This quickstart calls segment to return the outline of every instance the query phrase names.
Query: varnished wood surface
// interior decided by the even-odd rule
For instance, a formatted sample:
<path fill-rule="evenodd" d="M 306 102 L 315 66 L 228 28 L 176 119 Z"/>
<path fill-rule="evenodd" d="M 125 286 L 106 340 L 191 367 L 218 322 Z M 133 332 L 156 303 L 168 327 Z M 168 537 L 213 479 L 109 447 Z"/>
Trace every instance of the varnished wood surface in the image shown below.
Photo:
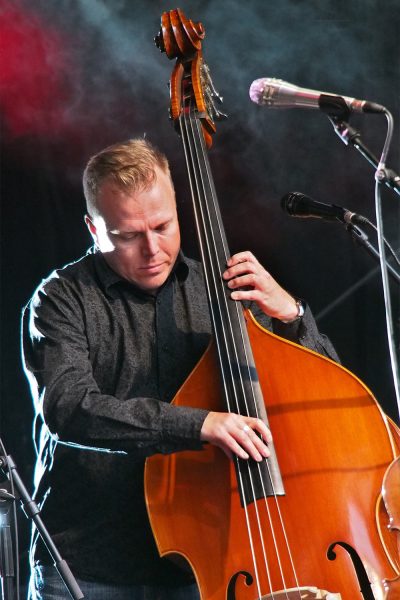
<path fill-rule="evenodd" d="M 396 456 L 397 447 L 387 420 L 369 390 L 350 372 L 326 358 L 277 337 L 261 328 L 248 316 L 248 329 L 286 492 L 278 501 L 300 586 L 316 586 L 320 589 L 341 594 L 342 600 L 356 600 L 361 597 L 353 566 L 347 553 L 342 547 L 336 545 L 337 560 L 330 561 L 327 557 L 328 548 L 337 541 L 349 544 L 357 551 L 376 590 L 376 598 L 400 599 L 400 588 L 397 580 L 385 592 L 384 579 L 397 579 L 398 571 L 388 560 L 376 525 L 375 512 L 386 470 Z M 240 505 L 234 468 L 223 453 L 209 445 L 204 451 L 179 453 L 168 456 L 155 456 L 147 461 L 145 483 L 149 513 L 160 554 L 179 553 L 190 562 L 200 585 L 203 600 L 225 600 L 227 587 L 232 576 L 240 571 L 254 572 L 244 511 Z M 296 586 L 275 499 L 257 501 L 270 572 L 271 584 L 260 560 L 260 578 L 262 594 Z M 174 403 L 220 410 L 219 376 L 216 370 L 214 350 L 211 346 L 175 398 Z M 258 597 L 255 584 L 248 586 L 240 576 L 236 588 L 236 599 L 253 600 Z M 281 576 L 270 524 L 274 530 L 285 580 Z M 257 558 L 263 554 L 259 535 L 254 535 Z M 250 521 L 256 524 L 255 505 L 249 507 Z"/>

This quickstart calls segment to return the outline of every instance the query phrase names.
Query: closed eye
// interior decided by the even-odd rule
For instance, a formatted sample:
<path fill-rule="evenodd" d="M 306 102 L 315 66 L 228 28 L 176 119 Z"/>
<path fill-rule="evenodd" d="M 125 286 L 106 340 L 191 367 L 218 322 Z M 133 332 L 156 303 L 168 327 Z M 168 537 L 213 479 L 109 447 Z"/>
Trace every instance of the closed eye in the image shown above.
<path fill-rule="evenodd" d="M 168 221 L 159 225 L 155 228 L 155 231 L 158 232 L 162 233 L 162 232 L 167 230 L 171 223 L 171 221 Z"/>
<path fill-rule="evenodd" d="M 134 232 L 128 232 L 124 233 L 118 232 L 109 232 L 110 237 L 115 240 L 124 241 L 130 241 L 134 239 L 138 236 L 138 233 Z"/>

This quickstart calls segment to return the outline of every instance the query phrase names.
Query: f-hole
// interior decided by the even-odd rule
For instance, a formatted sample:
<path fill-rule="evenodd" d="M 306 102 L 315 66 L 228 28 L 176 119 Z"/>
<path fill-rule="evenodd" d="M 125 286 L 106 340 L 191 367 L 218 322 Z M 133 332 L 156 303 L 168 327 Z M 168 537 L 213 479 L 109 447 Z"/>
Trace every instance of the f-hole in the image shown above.
<path fill-rule="evenodd" d="M 229 583 L 227 591 L 227 600 L 236 600 L 236 593 L 235 589 L 237 580 L 238 580 L 239 576 L 243 576 L 245 579 L 245 584 L 248 586 L 252 585 L 253 581 L 253 578 L 251 574 L 245 571 L 239 571 L 232 576 Z"/>
<path fill-rule="evenodd" d="M 329 546 L 327 553 L 327 558 L 332 561 L 336 560 L 337 556 L 334 550 L 335 546 L 338 545 L 344 548 L 351 558 L 357 577 L 360 587 L 360 591 L 364 599 L 365 600 L 376 600 L 371 588 L 371 584 L 364 566 L 358 554 L 354 548 L 345 542 L 335 542 Z"/>

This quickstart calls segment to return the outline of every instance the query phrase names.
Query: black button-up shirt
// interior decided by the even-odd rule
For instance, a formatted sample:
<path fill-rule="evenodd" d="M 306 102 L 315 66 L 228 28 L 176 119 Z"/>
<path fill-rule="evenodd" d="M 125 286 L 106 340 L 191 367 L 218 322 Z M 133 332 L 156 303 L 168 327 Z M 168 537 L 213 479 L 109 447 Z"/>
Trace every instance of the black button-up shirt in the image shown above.
<path fill-rule="evenodd" d="M 210 340 L 211 326 L 200 264 L 181 255 L 170 277 L 155 296 L 145 293 L 112 271 L 100 253 L 89 252 L 84 258 L 53 273 L 40 285 L 24 313 L 23 322 L 24 367 L 30 383 L 37 415 L 35 428 L 38 459 L 35 476 L 36 498 L 43 506 L 42 517 L 57 547 L 75 575 L 82 578 L 122 583 L 182 584 L 188 577 L 167 560 L 159 559 L 151 531 L 144 502 L 143 471 L 145 457 L 155 453 L 166 453 L 188 449 L 201 449 L 200 432 L 207 411 L 185 407 L 174 407 L 170 402 L 204 352 Z M 265 327 L 335 359 L 336 355 L 329 341 L 319 333 L 308 307 L 302 321 L 286 325 L 271 319 L 253 306 L 255 315 Z M 45 563 L 51 563 L 47 551 L 39 544 L 35 557 Z"/>

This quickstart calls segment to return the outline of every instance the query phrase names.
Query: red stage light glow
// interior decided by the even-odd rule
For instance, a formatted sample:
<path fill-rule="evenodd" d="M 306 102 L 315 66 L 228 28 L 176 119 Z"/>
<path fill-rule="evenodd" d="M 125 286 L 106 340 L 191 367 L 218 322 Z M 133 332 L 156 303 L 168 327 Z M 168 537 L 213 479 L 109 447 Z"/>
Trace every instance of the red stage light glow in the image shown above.
<path fill-rule="evenodd" d="M 69 42 L 60 32 L 22 5 L 13 3 L 5 6 L 0 15 L 0 26 L 2 33 L 0 41 L 1 82 L 0 93 L 0 105 L 7 134 L 13 138 L 28 135 L 35 135 L 49 137 L 58 137 L 66 125 L 68 108 L 71 102 L 73 88 L 70 75 L 76 72 L 76 67 L 72 68 L 72 60 L 68 50 Z"/>

